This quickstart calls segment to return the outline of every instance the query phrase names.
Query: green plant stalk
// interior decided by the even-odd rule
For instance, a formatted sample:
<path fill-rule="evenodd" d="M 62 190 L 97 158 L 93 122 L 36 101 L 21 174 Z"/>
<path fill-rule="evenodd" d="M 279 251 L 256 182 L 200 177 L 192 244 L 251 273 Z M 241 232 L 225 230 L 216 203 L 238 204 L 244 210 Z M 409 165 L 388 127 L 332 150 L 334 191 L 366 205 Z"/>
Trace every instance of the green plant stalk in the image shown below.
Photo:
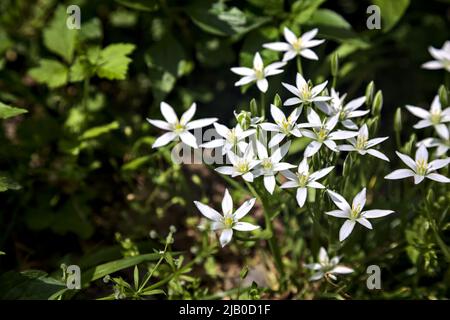
<path fill-rule="evenodd" d="M 336 89 L 337 81 L 337 75 L 335 76 L 333 76 L 332 83 L 332 88 Z"/>
<path fill-rule="evenodd" d="M 260 115 L 264 120 L 265 116 L 265 93 L 263 92 L 261 92 L 260 97 Z"/>
<path fill-rule="evenodd" d="M 300 55 L 297 55 L 297 68 L 298 74 L 299 72 L 302 76 L 303 74 L 303 72 L 301 59 Z"/>
<path fill-rule="evenodd" d="M 285 275 L 283 263 L 282 264 L 281 252 L 275 237 L 272 222 L 270 218 L 269 212 L 266 207 L 268 207 L 264 198 L 258 194 L 254 188 L 246 181 L 245 183 L 253 195 L 259 199 L 262 203 L 265 222 L 266 228 L 272 235 L 268 241 L 269 247 L 273 256 L 277 269 L 280 273 L 281 279 L 280 283 L 282 284 L 284 283 Z"/>

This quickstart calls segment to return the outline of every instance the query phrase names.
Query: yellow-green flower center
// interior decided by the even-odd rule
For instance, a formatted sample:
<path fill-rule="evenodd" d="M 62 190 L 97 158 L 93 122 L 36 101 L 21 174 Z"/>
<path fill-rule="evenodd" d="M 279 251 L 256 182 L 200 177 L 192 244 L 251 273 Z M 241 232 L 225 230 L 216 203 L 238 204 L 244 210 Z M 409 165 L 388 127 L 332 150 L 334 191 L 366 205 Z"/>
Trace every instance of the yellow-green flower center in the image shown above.
<path fill-rule="evenodd" d="M 311 90 L 310 89 L 308 85 L 306 83 L 300 90 L 300 96 L 302 99 L 303 100 L 309 100 L 312 96 Z"/>
<path fill-rule="evenodd" d="M 364 150 L 366 148 L 368 140 L 367 136 L 363 136 L 365 135 L 361 136 L 358 136 L 357 138 L 356 145 L 356 149 L 360 150 Z"/>
<path fill-rule="evenodd" d="M 416 161 L 416 173 L 423 176 L 427 173 L 428 165 L 427 160 L 423 159 L 422 159 Z"/>
<path fill-rule="evenodd" d="M 174 131 L 178 133 L 182 132 L 183 130 L 184 132 L 185 126 L 178 122 L 176 123 L 175 123 L 174 127 Z"/>
<path fill-rule="evenodd" d="M 301 38 L 298 38 L 292 45 L 293 49 L 298 52 L 302 49 L 302 42 Z"/>
<path fill-rule="evenodd" d="M 305 187 L 308 182 L 309 174 L 297 173 L 298 182 L 300 187 Z"/>
<path fill-rule="evenodd" d="M 328 134 L 328 130 L 324 129 L 326 128 L 322 128 L 319 130 L 314 129 L 315 133 L 316 133 L 317 139 L 320 142 L 322 142 L 327 138 Z"/>
<path fill-rule="evenodd" d="M 273 167 L 273 165 L 271 161 L 269 160 L 271 159 L 264 159 L 261 164 L 264 169 L 267 170 L 271 170 Z"/>
<path fill-rule="evenodd" d="M 237 171 L 241 173 L 245 173 L 249 171 L 250 167 L 249 169 L 249 164 L 248 162 L 244 160 L 244 161 L 239 162 L 236 167 Z"/>
<path fill-rule="evenodd" d="M 435 112 L 437 113 L 431 113 L 430 120 L 433 124 L 439 124 L 441 120 L 441 113 L 439 112 Z"/>
<path fill-rule="evenodd" d="M 260 69 L 254 69 L 255 75 L 257 80 L 261 80 L 264 79 L 264 70 Z"/>
<path fill-rule="evenodd" d="M 339 120 L 342 121 L 346 119 L 347 115 L 347 114 L 343 109 L 341 112 L 340 110 L 339 116 Z"/>
<path fill-rule="evenodd" d="M 360 205 L 357 205 L 356 208 L 353 204 L 351 210 L 350 215 L 351 219 L 355 220 L 359 218 L 360 213 L 361 209 L 362 209 Z"/>
<path fill-rule="evenodd" d="M 223 218 L 223 223 L 226 229 L 227 228 L 232 228 L 234 223 L 234 218 L 233 220 L 232 216 L 227 216 Z"/>
<path fill-rule="evenodd" d="M 283 119 L 281 122 L 277 122 L 277 123 L 281 129 L 284 134 L 288 135 L 290 133 L 291 127 L 291 121 L 290 123 L 289 119 Z"/>

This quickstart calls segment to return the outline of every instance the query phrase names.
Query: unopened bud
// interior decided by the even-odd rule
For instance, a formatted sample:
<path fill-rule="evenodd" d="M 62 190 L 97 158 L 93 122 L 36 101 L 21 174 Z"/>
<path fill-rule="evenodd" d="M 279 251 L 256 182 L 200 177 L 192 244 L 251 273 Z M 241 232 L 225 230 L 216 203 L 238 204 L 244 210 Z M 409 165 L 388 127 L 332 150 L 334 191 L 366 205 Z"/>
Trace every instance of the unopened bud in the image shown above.
<path fill-rule="evenodd" d="M 402 123 L 401 108 L 397 108 L 397 109 L 394 116 L 394 131 L 399 132 L 401 132 L 402 128 Z"/>
<path fill-rule="evenodd" d="M 336 53 L 331 56 L 331 73 L 333 77 L 337 77 L 338 76 L 339 66 L 339 57 L 337 53 Z"/>
<path fill-rule="evenodd" d="M 238 114 L 235 114 L 235 115 L 237 122 L 243 130 L 247 130 L 249 127 L 251 123 L 251 113 L 247 111 L 242 111 Z M 250 105 L 251 107 L 251 104 Z"/>
<path fill-rule="evenodd" d="M 366 104 L 367 106 L 371 106 L 373 101 L 373 97 L 375 88 L 374 82 L 372 81 L 367 85 L 365 94 L 366 98 Z"/>
<path fill-rule="evenodd" d="M 281 108 L 282 106 L 282 101 L 279 95 L 277 93 L 274 98 L 274 102 L 273 103 L 276 107 Z"/>
<path fill-rule="evenodd" d="M 372 114 L 375 115 L 379 115 L 381 112 L 383 105 L 383 95 L 381 90 L 379 90 L 375 95 L 373 102 L 372 109 Z"/>
<path fill-rule="evenodd" d="M 449 104 L 448 97 L 448 92 L 447 88 L 443 85 L 441 85 L 438 91 L 439 97 L 439 98 L 441 105 L 442 109 L 445 109 L 448 105 Z"/>

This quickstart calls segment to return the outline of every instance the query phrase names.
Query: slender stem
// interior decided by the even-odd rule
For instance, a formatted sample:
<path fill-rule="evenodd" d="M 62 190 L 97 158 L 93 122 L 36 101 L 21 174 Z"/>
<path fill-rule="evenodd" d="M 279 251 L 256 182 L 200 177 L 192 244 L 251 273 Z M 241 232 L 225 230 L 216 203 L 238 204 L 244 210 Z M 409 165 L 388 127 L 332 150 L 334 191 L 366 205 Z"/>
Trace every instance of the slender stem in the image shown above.
<path fill-rule="evenodd" d="M 337 81 L 337 76 L 333 76 L 332 83 L 332 88 L 336 89 Z"/>
<path fill-rule="evenodd" d="M 261 92 L 260 97 L 260 115 L 264 120 L 265 116 L 265 93 L 263 92 Z"/>
<path fill-rule="evenodd" d="M 302 76 L 303 75 L 303 71 L 302 66 L 301 59 L 300 55 L 297 55 L 297 68 L 298 74 L 299 72 Z"/>

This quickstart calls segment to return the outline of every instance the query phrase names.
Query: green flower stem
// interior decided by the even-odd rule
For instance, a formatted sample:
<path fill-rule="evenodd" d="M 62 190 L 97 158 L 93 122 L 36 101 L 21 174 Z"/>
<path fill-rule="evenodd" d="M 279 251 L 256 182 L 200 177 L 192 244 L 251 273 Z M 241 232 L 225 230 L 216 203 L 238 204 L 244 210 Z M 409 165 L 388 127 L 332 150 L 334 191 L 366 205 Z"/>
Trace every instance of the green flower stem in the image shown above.
<path fill-rule="evenodd" d="M 299 72 L 302 76 L 303 75 L 303 71 L 302 67 L 301 56 L 299 55 L 298 54 L 296 59 L 297 61 L 297 68 L 298 74 Z"/>
<path fill-rule="evenodd" d="M 260 115 L 264 120 L 265 116 L 265 93 L 261 92 L 260 97 Z"/>
<path fill-rule="evenodd" d="M 281 252 L 276 239 L 274 232 L 273 227 L 268 208 L 265 198 L 258 193 L 252 185 L 245 181 L 248 188 L 253 195 L 261 201 L 263 207 L 266 229 L 271 233 L 271 237 L 268 239 L 269 247 L 273 256 L 278 272 L 280 273 L 281 279 L 280 283 L 283 285 L 285 278 L 285 274 L 281 256 Z"/>

